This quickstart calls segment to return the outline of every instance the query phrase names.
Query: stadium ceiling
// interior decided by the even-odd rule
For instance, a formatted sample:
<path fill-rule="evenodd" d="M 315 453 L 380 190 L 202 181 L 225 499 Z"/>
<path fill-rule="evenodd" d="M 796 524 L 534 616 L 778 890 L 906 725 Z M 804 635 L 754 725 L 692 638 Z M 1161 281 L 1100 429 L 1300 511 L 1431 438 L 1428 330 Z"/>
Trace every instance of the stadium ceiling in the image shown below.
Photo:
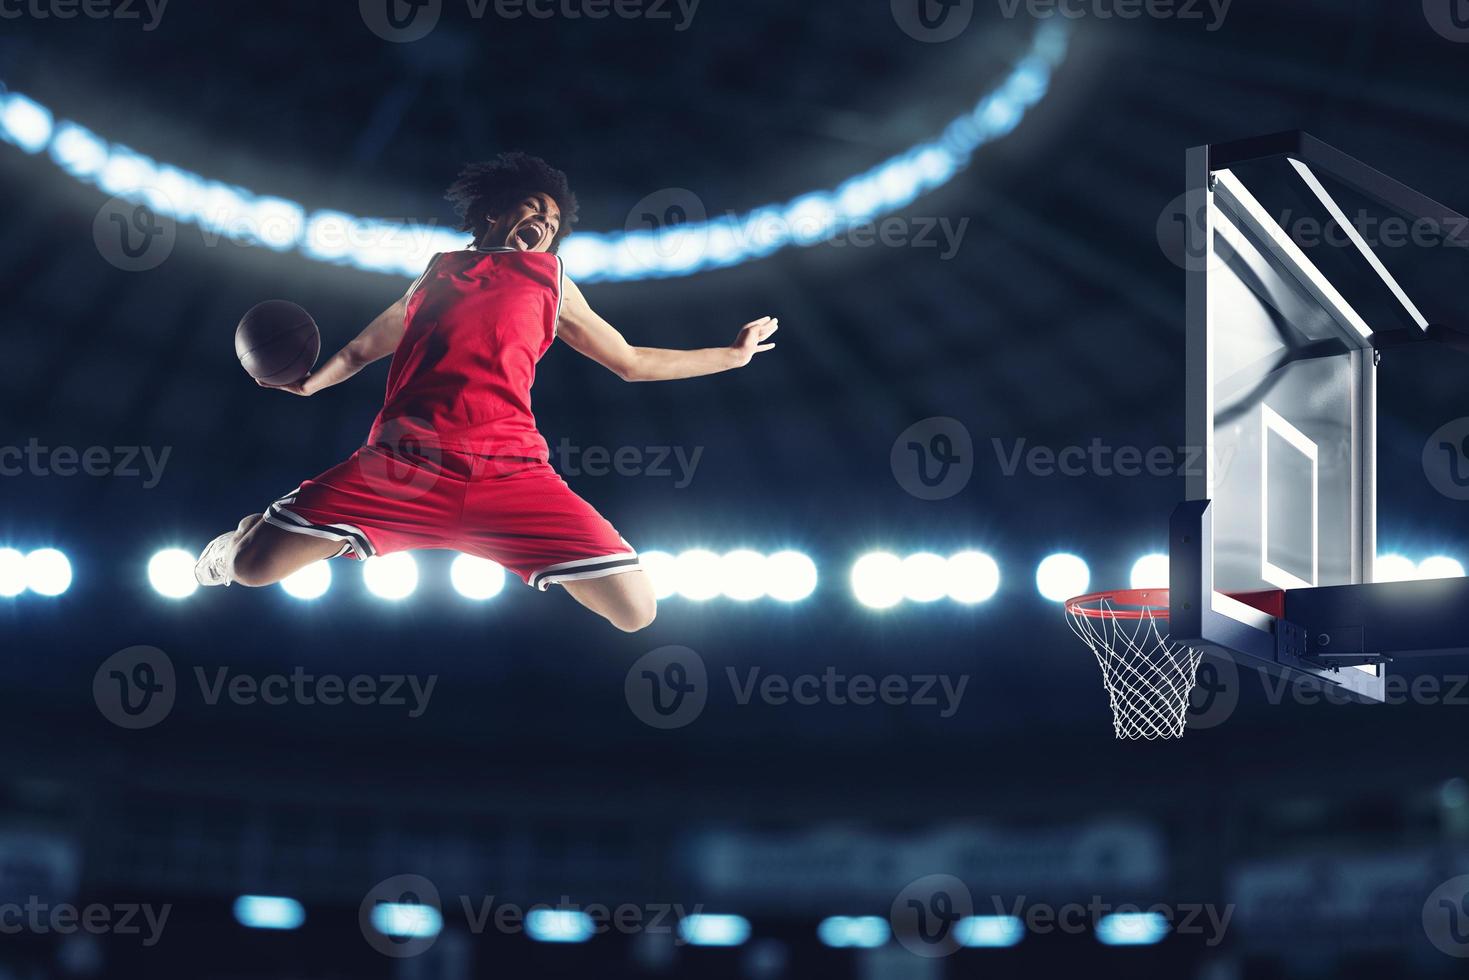
<path fill-rule="evenodd" d="M 934 139 L 918 144 L 829 189 L 743 212 L 710 217 L 694 193 L 671 188 L 646 198 L 635 212 L 649 215 L 648 226 L 616 232 L 578 232 L 561 249 L 569 273 L 581 282 L 628 281 L 685 276 L 709 269 L 739 265 L 786 248 L 817 244 L 894 212 L 947 182 L 968 164 L 976 150 L 1011 133 L 1049 90 L 1053 72 L 1067 54 L 1067 31 L 1058 21 L 1043 24 L 1004 79 Z M 50 109 L 23 94 L 0 90 L 0 137 L 30 154 L 45 154 L 67 174 L 107 194 L 228 239 L 281 252 L 294 251 L 318 261 L 396 276 L 416 277 L 433 253 L 464 247 L 464 234 L 432 224 L 364 218 L 334 210 L 309 210 L 300 203 L 210 179 L 151 158 L 66 119 L 56 119 Z"/>

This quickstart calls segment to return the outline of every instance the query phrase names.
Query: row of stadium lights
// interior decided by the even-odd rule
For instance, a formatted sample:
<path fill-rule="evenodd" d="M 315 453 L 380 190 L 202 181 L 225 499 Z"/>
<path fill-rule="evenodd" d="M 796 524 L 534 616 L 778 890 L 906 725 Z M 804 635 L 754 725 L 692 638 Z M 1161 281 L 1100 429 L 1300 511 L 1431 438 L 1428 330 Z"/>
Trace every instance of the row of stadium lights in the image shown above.
<path fill-rule="evenodd" d="M 793 604 L 813 595 L 819 580 L 817 566 L 807 554 L 789 550 L 767 555 L 745 548 L 721 554 L 695 548 L 676 555 L 655 550 L 640 554 L 660 600 L 676 596 L 696 602 L 722 598 L 740 601 L 767 599 Z M 885 551 L 865 554 L 851 568 L 850 586 L 859 603 L 873 609 L 890 609 L 905 602 L 930 603 L 945 599 L 967 606 L 986 602 L 1000 590 L 1001 570 L 993 557 L 979 551 L 963 551 L 946 557 L 926 551 L 901 557 Z M 74 576 L 66 554 L 49 547 L 26 552 L 0 547 L 0 598 L 12 598 L 28 592 L 53 598 L 67 591 Z M 361 570 L 367 590 L 379 598 L 395 602 L 412 596 L 419 585 L 419 565 L 409 553 L 369 558 Z M 1059 603 L 1088 591 L 1091 576 L 1088 564 L 1077 555 L 1064 553 L 1049 555 L 1036 567 L 1036 589 L 1045 599 Z M 496 563 L 469 555 L 458 555 L 450 566 L 450 584 L 465 599 L 484 602 L 504 591 L 507 573 Z M 183 549 L 167 549 L 152 556 L 146 573 L 155 592 L 170 599 L 186 599 L 198 589 L 192 573 L 196 557 Z M 1438 555 L 1416 563 L 1397 554 L 1378 557 L 1375 577 L 1378 582 L 1464 577 L 1465 567 L 1456 559 Z M 332 565 L 320 560 L 282 581 L 281 588 L 296 599 L 313 600 L 326 595 L 332 584 Z M 1131 571 L 1129 588 L 1168 588 L 1168 556 L 1151 553 L 1137 560 Z"/>
<path fill-rule="evenodd" d="M 395 939 L 432 939 L 443 930 L 442 914 L 437 907 L 425 904 L 379 903 L 370 914 L 371 926 L 380 934 Z M 893 939 L 890 923 L 880 916 L 833 916 L 820 921 L 816 933 L 823 945 L 833 948 L 875 949 L 885 946 Z M 527 936 L 535 941 L 549 943 L 585 943 L 594 937 L 598 928 L 589 913 L 569 909 L 533 908 L 523 919 Z M 741 915 L 699 913 L 684 916 L 676 926 L 680 940 L 692 946 L 733 947 L 745 944 L 753 934 L 750 921 Z M 1166 937 L 1169 927 L 1166 918 L 1157 912 L 1115 912 L 1099 919 L 1095 937 L 1106 946 L 1154 945 Z M 289 897 L 245 895 L 234 902 L 234 917 L 244 927 L 271 930 L 293 930 L 303 927 L 307 915 L 301 903 Z M 971 948 L 1003 948 L 1017 945 L 1025 937 L 1025 924 L 1019 917 L 1006 915 L 980 915 L 961 918 L 955 924 L 954 938 L 960 946 Z"/>

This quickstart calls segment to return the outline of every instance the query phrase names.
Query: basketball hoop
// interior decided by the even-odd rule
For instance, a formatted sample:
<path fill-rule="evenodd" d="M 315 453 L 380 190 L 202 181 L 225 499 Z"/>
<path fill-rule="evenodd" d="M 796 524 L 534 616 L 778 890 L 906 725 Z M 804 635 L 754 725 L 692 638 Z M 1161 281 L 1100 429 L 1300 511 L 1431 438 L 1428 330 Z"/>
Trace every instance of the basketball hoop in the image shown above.
<path fill-rule="evenodd" d="M 1190 698 L 1203 652 L 1172 641 L 1159 625 L 1169 618 L 1169 592 L 1164 589 L 1102 591 L 1068 600 L 1064 605 L 1072 631 L 1092 650 L 1102 670 L 1113 713 L 1115 736 L 1120 739 L 1165 739 L 1183 736 Z"/>

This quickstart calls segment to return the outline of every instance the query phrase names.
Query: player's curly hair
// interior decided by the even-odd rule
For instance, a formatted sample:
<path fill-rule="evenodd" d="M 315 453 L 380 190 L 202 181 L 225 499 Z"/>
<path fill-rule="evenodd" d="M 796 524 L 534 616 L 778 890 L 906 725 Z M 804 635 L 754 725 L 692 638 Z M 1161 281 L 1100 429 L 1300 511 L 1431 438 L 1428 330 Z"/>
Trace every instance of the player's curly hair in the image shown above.
<path fill-rule="evenodd" d="M 564 173 L 538 157 L 518 151 L 501 153 L 492 160 L 466 165 L 444 196 L 452 203 L 460 219 L 459 230 L 472 233 L 477 241 L 486 233 L 490 216 L 503 213 L 532 193 L 545 193 L 553 199 L 561 212 L 561 223 L 549 251 L 555 252 L 578 218 L 578 204 Z"/>

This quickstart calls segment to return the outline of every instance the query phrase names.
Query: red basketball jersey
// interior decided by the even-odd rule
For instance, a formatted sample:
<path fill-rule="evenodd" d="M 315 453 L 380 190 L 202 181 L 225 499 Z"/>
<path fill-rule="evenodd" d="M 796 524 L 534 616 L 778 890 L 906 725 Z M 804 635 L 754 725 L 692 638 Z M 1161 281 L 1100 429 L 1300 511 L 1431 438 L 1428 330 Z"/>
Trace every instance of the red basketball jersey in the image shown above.
<path fill-rule="evenodd" d="M 438 253 L 408 295 L 405 333 L 394 355 L 389 373 L 385 403 L 369 435 L 369 442 L 411 452 L 416 445 L 478 455 L 525 457 L 545 461 L 549 459 L 548 446 L 536 427 L 530 400 L 536 365 L 553 341 L 562 297 L 562 261 L 553 254 L 498 248 Z"/>

